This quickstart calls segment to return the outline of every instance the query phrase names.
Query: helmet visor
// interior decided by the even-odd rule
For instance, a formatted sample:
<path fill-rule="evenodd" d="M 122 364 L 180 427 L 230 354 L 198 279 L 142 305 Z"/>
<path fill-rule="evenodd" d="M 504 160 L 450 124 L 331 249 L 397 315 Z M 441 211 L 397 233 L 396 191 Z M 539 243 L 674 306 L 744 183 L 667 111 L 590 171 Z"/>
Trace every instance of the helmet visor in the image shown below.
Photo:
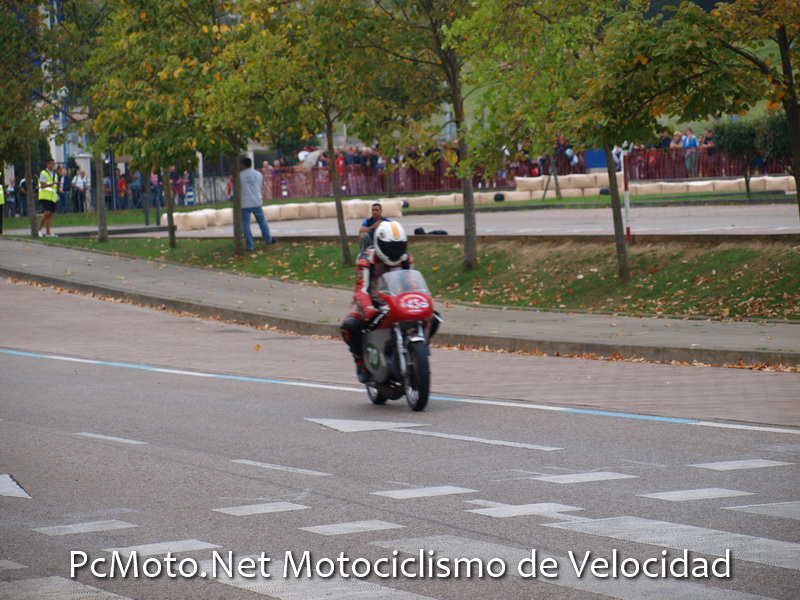
<path fill-rule="evenodd" d="M 386 241 L 378 239 L 378 244 L 382 253 L 391 261 L 395 262 L 400 260 L 406 252 L 407 245 L 407 241 Z"/>

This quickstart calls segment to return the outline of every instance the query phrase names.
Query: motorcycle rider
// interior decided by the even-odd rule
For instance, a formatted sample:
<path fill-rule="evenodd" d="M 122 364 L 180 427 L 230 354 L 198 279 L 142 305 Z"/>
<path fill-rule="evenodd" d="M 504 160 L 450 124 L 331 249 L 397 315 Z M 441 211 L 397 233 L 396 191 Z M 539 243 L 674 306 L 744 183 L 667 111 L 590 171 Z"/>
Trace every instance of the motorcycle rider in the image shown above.
<path fill-rule="evenodd" d="M 374 236 L 374 245 L 369 247 L 357 257 L 356 280 L 353 304 L 349 313 L 341 326 L 342 337 L 349 346 L 356 365 L 357 376 L 361 383 L 367 383 L 371 376 L 364 363 L 362 353 L 362 339 L 364 326 L 381 312 L 375 306 L 377 295 L 373 293 L 382 276 L 388 271 L 413 268 L 413 259 L 407 252 L 407 235 L 401 224 L 395 221 L 384 221 L 376 228 Z M 431 330 L 431 337 L 435 332 L 435 328 L 438 323 L 434 318 Z"/>

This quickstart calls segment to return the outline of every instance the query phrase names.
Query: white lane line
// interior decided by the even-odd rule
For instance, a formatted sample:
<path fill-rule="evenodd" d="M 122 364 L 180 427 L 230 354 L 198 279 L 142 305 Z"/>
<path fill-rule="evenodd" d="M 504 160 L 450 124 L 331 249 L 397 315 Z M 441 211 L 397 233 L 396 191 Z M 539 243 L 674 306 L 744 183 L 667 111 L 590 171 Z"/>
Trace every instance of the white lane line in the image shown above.
<path fill-rule="evenodd" d="M 167 554 L 168 552 L 177 553 L 220 548 L 220 546 L 194 539 L 163 542 L 134 546 L 103 549 L 108 552 L 117 552 L 123 555 L 129 555 L 135 551 L 138 556 L 149 556 Z"/>
<path fill-rule="evenodd" d="M 349 534 L 376 531 L 403 528 L 406 526 L 379 520 L 362 521 L 350 522 L 298 528 L 298 529 L 326 536 L 342 535 Z"/>
<path fill-rule="evenodd" d="M 0 583 L 0 598 L 5 599 L 28 600 L 63 600 L 77 598 L 92 600 L 131 600 L 128 598 L 71 580 L 56 576 L 42 578 L 26 579 Z"/>
<path fill-rule="evenodd" d="M 473 513 L 496 518 L 505 518 L 534 515 L 550 517 L 557 519 L 563 517 L 562 512 L 579 511 L 586 510 L 583 508 L 554 503 L 533 503 L 535 504 L 512 505 L 505 505 L 476 509 L 471 509 L 467 511 Z"/>
<path fill-rule="evenodd" d="M 537 550 L 537 559 L 554 558 L 558 565 L 558 578 L 545 578 L 540 575 L 528 584 L 547 584 L 625 600 L 661 599 L 684 600 L 763 600 L 763 597 L 714 586 L 709 586 L 672 578 L 659 578 L 603 579 L 584 575 L 579 578 L 576 574 L 569 557 L 541 550 Z M 508 575 L 517 575 L 520 560 L 531 559 L 531 548 L 518 548 L 449 535 L 440 535 L 415 538 L 404 538 L 375 542 L 371 545 L 412 555 L 419 555 L 420 549 L 436 551 L 436 559 L 448 558 L 452 561 L 463 558 L 478 558 L 486 563 L 494 557 L 506 562 Z M 544 587 L 537 594 L 531 593 L 530 597 L 549 597 L 548 588 Z M 585 551 L 576 551 L 575 561 L 581 562 Z M 592 558 L 602 557 L 609 560 L 610 556 L 593 553 Z M 529 565 L 524 572 L 530 573 Z"/>
<path fill-rule="evenodd" d="M 410 434 L 456 440 L 492 445 L 535 450 L 548 451 L 563 450 L 563 448 L 537 445 L 515 442 L 480 438 L 468 436 L 427 431 L 399 429 L 392 429 L 393 432 Z"/>
<path fill-rule="evenodd" d="M 104 440 L 134 445 L 142 445 L 147 444 L 147 442 L 129 439 L 106 435 L 86 432 L 80 432 L 73 435 Z"/>
<path fill-rule="evenodd" d="M 451 486 L 438 486 L 436 487 L 416 488 L 387 491 L 373 492 L 372 495 L 376 495 L 383 496 L 395 499 L 408 499 L 449 495 L 457 494 L 472 493 L 478 491 L 473 489 Z"/>
<path fill-rule="evenodd" d="M 287 502 L 274 502 L 268 503 L 230 507 L 224 508 L 212 509 L 213 511 L 234 516 L 248 516 L 253 515 L 301 510 L 311 508 L 304 505 Z"/>
<path fill-rule="evenodd" d="M 322 579 L 318 577 L 306 578 L 304 569 L 299 577 L 295 577 L 291 564 L 287 565 L 281 560 L 270 560 L 269 567 L 270 578 L 265 578 L 258 574 L 254 577 L 245 577 L 233 569 L 233 576 L 229 577 L 218 567 L 214 581 L 257 594 L 280 600 L 319 600 L 323 598 L 331 600 L 434 600 L 429 597 L 379 585 L 371 582 L 337 577 Z M 210 576 L 213 564 L 211 560 L 206 560 L 199 563 L 201 570 Z M 295 565 L 299 564 L 303 556 L 298 553 L 295 557 Z M 288 576 L 283 578 L 284 569 L 288 569 Z M 258 559 L 256 555 L 241 558 Z"/>
<path fill-rule="evenodd" d="M 724 471 L 745 469 L 762 468 L 777 466 L 786 466 L 796 464 L 794 463 L 760 459 L 750 459 L 748 460 L 740 460 L 716 462 L 686 465 L 690 467 L 702 468 L 719 471 Z"/>
<path fill-rule="evenodd" d="M 687 424 L 707 427 L 729 429 L 765 432 L 798 434 L 797 430 L 764 426 L 747 425 L 728 423 L 723 423 L 699 421 Z"/>
<path fill-rule="evenodd" d="M 800 520 L 800 501 L 787 502 L 739 506 L 723 507 L 725 509 L 738 511 L 767 516 Z"/>
<path fill-rule="evenodd" d="M 643 494 L 636 495 L 640 497 L 658 499 L 676 502 L 723 498 L 751 495 L 753 493 L 720 488 L 698 488 L 700 489 L 678 490 L 675 491 Z"/>
<path fill-rule="evenodd" d="M 31 499 L 31 496 L 25 492 L 13 478 L 10 474 L 2 474 L 0 477 L 0 496 L 24 498 Z"/>
<path fill-rule="evenodd" d="M 6 559 L 0 559 L 0 571 L 5 570 L 15 570 L 28 568 L 26 566 Z"/>
<path fill-rule="evenodd" d="M 598 536 L 708 554 L 723 557 L 728 549 L 734 559 L 791 569 L 800 571 L 800 544 L 675 523 L 625 516 L 566 523 L 552 523 L 545 526 Z"/>
<path fill-rule="evenodd" d="M 530 478 L 535 480 L 553 483 L 564 484 L 570 484 L 612 480 L 632 478 L 637 478 L 638 476 L 624 474 L 612 472 L 590 472 L 588 473 L 582 473 L 562 475 L 545 476 Z"/>
<path fill-rule="evenodd" d="M 282 471 L 296 474 L 325 477 L 332 475 L 328 473 L 311 470 L 286 466 L 243 459 L 232 459 L 231 462 L 268 469 Z"/>
<path fill-rule="evenodd" d="M 65 525 L 34 528 L 32 530 L 46 535 L 57 536 L 97 532 L 124 529 L 138 527 L 137 525 L 119 520 L 107 520 L 103 521 L 99 521 Z"/>

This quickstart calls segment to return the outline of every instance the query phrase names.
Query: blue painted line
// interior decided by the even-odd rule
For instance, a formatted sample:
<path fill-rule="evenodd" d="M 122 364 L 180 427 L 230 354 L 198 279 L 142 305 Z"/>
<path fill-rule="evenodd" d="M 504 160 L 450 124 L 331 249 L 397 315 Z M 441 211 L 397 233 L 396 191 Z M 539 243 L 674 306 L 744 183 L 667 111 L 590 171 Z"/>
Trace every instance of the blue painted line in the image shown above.
<path fill-rule="evenodd" d="M 318 388 L 365 393 L 365 389 L 333 384 L 319 384 L 289 380 L 271 379 L 194 371 L 164 367 L 156 367 L 127 363 L 77 358 L 4 349 L 0 348 L 0 353 L 35 358 L 44 358 L 99 365 L 135 369 L 152 372 L 179 374 L 225 380 Z M 515 406 L 533 409 L 549 410 L 555 412 L 579 414 L 657 422 L 681 424 L 704 424 L 704 422 L 696 420 L 645 415 L 576 408 L 552 406 L 543 406 L 539 407 L 534 404 L 520 401 L 498 400 L 437 396 L 431 395 L 430 399 L 440 401 L 470 403 L 493 405 Z"/>

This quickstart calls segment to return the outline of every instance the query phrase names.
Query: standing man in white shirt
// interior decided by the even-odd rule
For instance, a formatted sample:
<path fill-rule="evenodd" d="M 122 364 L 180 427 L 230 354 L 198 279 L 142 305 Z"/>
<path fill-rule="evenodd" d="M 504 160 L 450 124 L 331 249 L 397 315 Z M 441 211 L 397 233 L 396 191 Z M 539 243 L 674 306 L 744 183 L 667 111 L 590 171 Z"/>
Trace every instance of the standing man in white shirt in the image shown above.
<path fill-rule="evenodd" d="M 78 175 L 72 180 L 72 185 L 74 189 L 73 204 L 74 212 L 84 212 L 85 210 L 86 193 L 90 186 L 86 173 L 84 169 L 80 169 Z"/>
<path fill-rule="evenodd" d="M 248 156 L 241 160 L 240 182 L 241 186 L 242 224 L 246 248 L 248 252 L 254 250 L 254 241 L 251 229 L 250 214 L 254 215 L 261 231 L 263 239 L 266 244 L 272 244 L 275 240 L 271 237 L 268 225 L 263 210 L 263 198 L 262 194 L 263 178 L 262 173 L 252 168 L 252 161 Z"/>

